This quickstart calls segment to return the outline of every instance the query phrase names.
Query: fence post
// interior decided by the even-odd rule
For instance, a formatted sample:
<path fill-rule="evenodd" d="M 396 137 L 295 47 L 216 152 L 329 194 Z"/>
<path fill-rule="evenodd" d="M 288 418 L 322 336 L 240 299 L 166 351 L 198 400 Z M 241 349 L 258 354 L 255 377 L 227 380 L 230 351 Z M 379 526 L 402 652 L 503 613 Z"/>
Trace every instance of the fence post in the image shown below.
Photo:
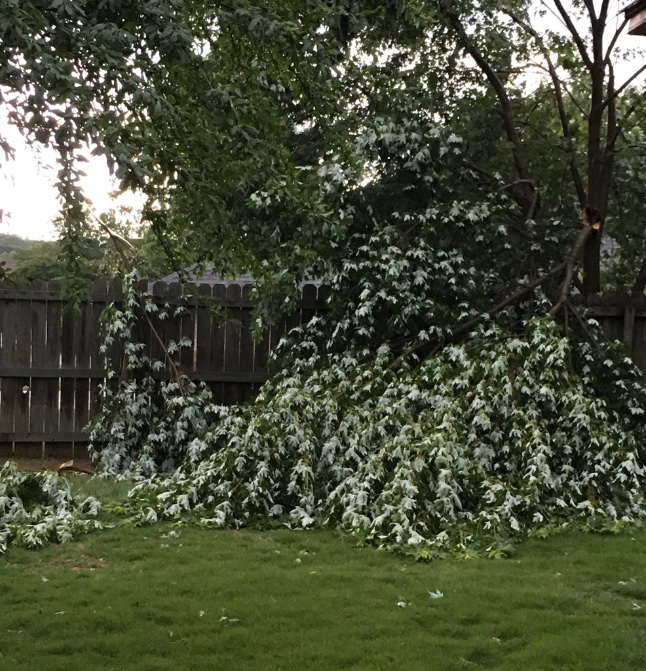
<path fill-rule="evenodd" d="M 633 347 L 635 324 L 636 308 L 632 306 L 626 306 L 624 313 L 624 325 L 623 340 L 631 355 L 633 354 Z"/>

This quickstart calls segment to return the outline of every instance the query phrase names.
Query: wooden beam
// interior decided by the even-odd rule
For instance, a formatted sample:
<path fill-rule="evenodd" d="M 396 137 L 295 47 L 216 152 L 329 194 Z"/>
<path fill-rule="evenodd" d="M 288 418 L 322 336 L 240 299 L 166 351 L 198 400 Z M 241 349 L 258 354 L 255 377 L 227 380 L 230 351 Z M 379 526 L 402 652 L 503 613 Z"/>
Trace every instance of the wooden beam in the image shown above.
<path fill-rule="evenodd" d="M 13 442 L 29 443 L 48 442 L 87 442 L 89 434 L 84 432 L 53 432 L 31 433 L 22 433 L 4 432 L 0 434 L 0 443 Z"/>
<path fill-rule="evenodd" d="M 25 379 L 29 378 L 44 379 L 74 378 L 81 379 L 104 379 L 106 375 L 105 370 L 88 368 L 6 368 L 0 368 L 0 378 L 14 378 Z M 270 376 L 267 372 L 244 372 L 240 371 L 226 372 L 191 372 L 181 371 L 194 381 L 245 383 L 262 383 L 268 380 Z M 170 374 L 166 371 L 161 371 L 153 374 L 154 379 L 170 379 Z"/>
<path fill-rule="evenodd" d="M 624 316 L 624 332 L 623 341 L 632 356 L 633 351 L 633 347 L 635 324 L 636 311 L 634 307 L 627 307 Z"/>
<path fill-rule="evenodd" d="M 37 378 L 41 379 L 64 378 L 83 378 L 102 379 L 106 377 L 106 373 L 104 369 L 81 368 L 52 368 L 4 367 L 0 369 L 0 378 Z"/>
<path fill-rule="evenodd" d="M 641 11 L 630 19 L 628 30 L 628 34 L 633 35 L 646 35 L 646 8 Z"/>
<path fill-rule="evenodd" d="M 625 18 L 629 20 L 628 33 L 632 35 L 646 35 L 646 0 L 638 0 L 624 9 Z"/>

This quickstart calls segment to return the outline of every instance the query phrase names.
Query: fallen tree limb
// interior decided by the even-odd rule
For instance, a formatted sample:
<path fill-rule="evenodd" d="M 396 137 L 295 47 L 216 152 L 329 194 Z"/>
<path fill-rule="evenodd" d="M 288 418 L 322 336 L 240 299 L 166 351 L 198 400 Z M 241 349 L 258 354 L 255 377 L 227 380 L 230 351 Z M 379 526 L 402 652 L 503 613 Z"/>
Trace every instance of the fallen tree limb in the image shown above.
<path fill-rule="evenodd" d="M 550 311 L 550 316 L 555 316 L 567 302 L 573 281 L 574 275 L 574 267 L 584 247 L 586 242 L 594 230 L 598 230 L 600 223 L 592 219 L 587 214 L 588 207 L 584 209 L 583 226 L 578 237 L 570 252 L 566 261 L 566 271 L 559 298 L 557 302 Z"/>
<path fill-rule="evenodd" d="M 160 347 L 169 366 L 173 380 L 181 386 L 182 380 L 181 374 L 166 345 L 159 334 L 146 310 L 145 299 L 138 290 L 137 294 L 141 307 L 142 313 L 152 333 Z M 130 272 L 133 270 L 133 266 L 122 247 L 124 244 L 133 250 L 132 244 L 126 239 L 117 233 L 113 231 L 102 221 L 98 217 L 94 216 L 95 220 L 106 232 L 123 262 L 126 269 Z"/>
<path fill-rule="evenodd" d="M 589 215 L 584 211 L 582 228 L 565 261 L 559 264 L 539 277 L 523 285 L 485 312 L 463 322 L 448 330 L 446 336 L 433 340 L 420 340 L 415 342 L 394 360 L 388 368 L 392 370 L 397 369 L 406 358 L 427 348 L 427 352 L 420 358 L 424 359 L 435 354 L 447 344 L 458 342 L 471 331 L 482 323 L 491 319 L 504 310 L 529 294 L 544 283 L 565 271 L 566 275 L 562 285 L 559 300 L 550 311 L 550 315 L 554 316 L 567 302 L 567 298 L 573 281 L 575 264 L 581 253 L 586 241 L 595 229 L 596 223 L 594 217 Z"/>
<path fill-rule="evenodd" d="M 61 464 L 58 468 L 58 472 L 69 471 L 77 472 L 85 474 L 92 476 L 95 475 L 95 471 L 89 468 L 79 465 L 75 464 L 74 458 Z"/>

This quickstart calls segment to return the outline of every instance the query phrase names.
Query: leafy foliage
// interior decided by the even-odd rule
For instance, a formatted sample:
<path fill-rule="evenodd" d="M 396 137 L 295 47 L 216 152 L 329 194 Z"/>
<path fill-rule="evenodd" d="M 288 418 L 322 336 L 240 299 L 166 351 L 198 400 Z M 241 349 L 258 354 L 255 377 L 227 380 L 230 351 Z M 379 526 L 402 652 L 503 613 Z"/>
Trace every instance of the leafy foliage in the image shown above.
<path fill-rule="evenodd" d="M 493 542 L 504 546 L 509 535 L 535 532 L 575 521 L 593 528 L 635 521 L 644 516 L 644 453 L 646 388 L 638 371 L 615 345 L 596 349 L 567 338 L 552 319 L 536 316 L 518 324 L 511 313 L 481 328 L 462 344 L 447 345 L 430 357 L 406 353 L 406 343 L 449 333 L 445 307 L 454 300 L 459 309 L 462 283 L 453 281 L 462 265 L 424 248 L 404 250 L 378 236 L 364 240 L 335 281 L 331 303 L 352 301 L 341 320 L 332 312 L 291 333 L 278 348 L 279 374 L 265 385 L 254 403 L 235 408 L 215 407 L 204 394 L 192 394 L 193 404 L 177 403 L 177 389 L 155 382 L 163 401 L 152 407 L 153 380 L 138 388 L 124 381 L 119 392 L 120 412 L 108 411 L 93 428 L 93 437 L 108 437 L 94 457 L 113 473 L 124 467 L 148 477 L 173 449 L 175 472 L 140 482 L 131 495 L 130 512 L 141 521 L 190 515 L 215 526 L 238 526 L 283 521 L 298 527 L 336 526 L 365 535 L 368 540 L 388 546 L 409 547 L 419 556 Z"/>
<path fill-rule="evenodd" d="M 12 2 L 5 18 L 0 80 L 13 121 L 37 141 L 53 141 L 61 156 L 60 192 L 65 202 L 66 254 L 73 264 L 83 229 L 77 160 L 90 136 L 95 152 L 107 156 L 124 187 L 141 189 L 148 197 L 145 218 L 174 264 L 212 262 L 217 272 L 250 269 L 259 280 L 258 330 L 272 319 L 307 271 L 329 279 L 333 286 L 330 314 L 284 342 L 280 373 L 253 404 L 239 409 L 220 409 L 173 370 L 172 353 L 163 361 L 150 360 L 136 340 L 136 324 L 147 307 L 132 293 L 108 324 L 108 338 L 124 343 L 128 375 L 103 386 L 103 409 L 92 431 L 93 459 L 106 472 L 148 476 L 180 465 L 173 475 L 141 483 L 131 502 L 137 518 L 175 517 L 188 511 L 215 525 L 241 525 L 276 518 L 301 526 L 336 524 L 384 544 L 408 544 L 430 553 L 478 532 L 504 536 L 577 519 L 593 525 L 634 520 L 643 515 L 643 383 L 635 370 L 610 348 L 593 350 L 539 315 L 547 305 L 536 295 L 457 343 L 455 325 L 487 313 L 493 302 L 564 259 L 582 207 L 591 207 L 634 242 L 641 233 L 640 213 L 610 191 L 633 176 L 634 145 L 644 144 L 636 126 L 635 105 L 620 98 L 607 41 L 608 2 L 595 14 L 593 3 L 554 4 L 566 25 L 572 16 L 588 25 L 589 36 L 534 31 L 532 4 L 519 0 L 499 2 L 245 1 L 233 4 L 151 1 L 65 3 Z M 584 288 L 598 290 L 600 235 L 592 232 L 584 249 Z M 639 259 L 626 253 L 621 271 L 624 277 Z"/>
<path fill-rule="evenodd" d="M 484 191 L 503 191 L 511 201 L 504 223 L 515 233 L 504 260 L 506 270 L 521 259 L 532 274 L 564 256 L 580 207 L 588 204 L 600 210 L 610 236 L 631 240 L 643 237 L 639 204 L 643 201 L 635 164 L 643 152 L 639 90 L 621 85 L 616 64 L 627 55 L 612 39 L 611 3 L 604 3 L 597 17 L 591 3 L 546 3 L 566 23 L 572 18 L 582 35 L 539 20 L 547 8 L 524 0 L 462 2 L 281 0 L 216 3 L 151 0 L 42 3 L 7 1 L 2 21 L 3 49 L 0 55 L 1 96 L 10 118 L 32 141 L 54 144 L 60 156 L 59 188 L 64 205 L 66 261 L 72 269 L 83 216 L 78 178 L 88 151 L 105 156 L 125 189 L 140 189 L 148 199 L 144 217 L 175 269 L 200 262 L 214 264 L 217 272 L 251 271 L 284 297 L 309 269 L 321 275 L 338 269 L 339 251 L 369 223 L 368 204 L 377 219 L 406 199 L 420 203 L 434 191 L 430 174 L 422 181 L 414 163 L 425 155 L 416 133 L 427 139 L 432 128 L 462 139 L 462 160 L 438 164 L 453 177 L 452 196 L 459 201 Z M 640 261 L 628 252 L 613 279 L 623 282 Z M 597 235 L 585 251 L 588 272 L 599 243 Z M 394 145 L 399 144 L 399 160 L 392 160 Z M 461 235 L 446 221 L 448 235 Z"/>
<path fill-rule="evenodd" d="M 60 479 L 56 474 L 43 471 L 34 473 L 20 473 L 13 463 L 9 462 L 0 468 L 0 554 L 5 553 L 9 545 L 22 545 L 28 547 L 41 547 L 51 542 L 67 542 L 80 535 L 102 526 L 95 518 L 101 506 L 93 496 L 82 499 L 74 497 L 68 484 Z"/>
<path fill-rule="evenodd" d="M 159 471 L 167 471 L 177 467 L 183 460 L 189 443 L 205 432 L 207 425 L 217 419 L 217 409 L 212 406 L 210 391 L 204 387 L 198 388 L 187 376 L 172 377 L 170 368 L 174 365 L 173 358 L 181 348 L 191 344 L 188 340 L 168 344 L 168 357 L 164 360 L 153 359 L 144 352 L 144 346 L 136 337 L 141 310 L 155 314 L 162 320 L 168 317 L 169 307 L 160 310 L 155 303 L 141 298 L 136 288 L 140 276 L 134 270 L 125 280 L 126 292 L 122 309 L 113 305 L 104 311 L 105 339 L 100 349 L 104 356 L 104 365 L 109 375 L 100 388 L 100 412 L 94 420 L 89 438 L 89 453 L 97 468 L 107 475 L 124 474 L 128 477 L 149 476 Z M 111 359 L 117 345 L 117 353 L 123 349 L 125 375 L 117 375 L 114 369 L 118 362 Z M 181 306 L 174 310 L 175 316 L 182 310 Z"/>
<path fill-rule="evenodd" d="M 300 335 L 290 370 L 268 384 L 254 405 L 230 411 L 200 439 L 191 442 L 184 467 L 160 482 L 140 485 L 136 500 L 143 517 L 176 517 L 190 509 L 215 526 L 237 526 L 285 516 L 296 526 L 335 525 L 367 534 L 367 538 L 383 544 L 410 544 L 435 549 L 455 545 L 464 533 L 489 532 L 504 539 L 508 534 L 578 519 L 592 525 L 636 520 L 643 515 L 644 437 L 643 403 L 635 400 L 646 392 L 630 364 L 608 351 L 602 364 L 587 346 L 572 347 L 551 322 L 536 320 L 528 324 L 528 338 L 508 338 L 495 326 L 480 332 L 462 346 L 452 346 L 417 367 L 390 370 L 390 350 L 384 346 L 370 363 L 361 363 L 369 352 L 320 353 L 309 336 Z M 611 385 L 596 389 L 592 371 L 600 364 Z"/>

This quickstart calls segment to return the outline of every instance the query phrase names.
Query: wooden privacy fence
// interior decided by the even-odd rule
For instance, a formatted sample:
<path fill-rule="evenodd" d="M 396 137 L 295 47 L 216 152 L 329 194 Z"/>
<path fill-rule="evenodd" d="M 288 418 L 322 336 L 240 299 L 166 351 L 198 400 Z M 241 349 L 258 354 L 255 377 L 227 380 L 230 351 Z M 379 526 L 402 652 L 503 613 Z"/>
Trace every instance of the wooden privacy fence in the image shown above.
<path fill-rule="evenodd" d="M 62 459 L 86 456 L 87 424 L 95 413 L 99 387 L 105 376 L 100 353 L 99 315 L 108 303 L 122 301 L 123 294 L 120 282 L 95 281 L 91 289 L 91 300 L 77 312 L 66 310 L 57 283 L 42 283 L 19 289 L 0 283 L 0 457 L 57 457 Z M 193 344 L 179 352 L 180 369 L 195 380 L 203 381 L 210 387 L 216 403 L 231 404 L 249 400 L 269 376 L 268 359 L 272 350 L 288 329 L 308 321 L 325 306 L 324 288 L 310 283 L 303 286 L 301 303 L 287 319 L 267 331 L 260 342 L 253 342 L 250 325 L 253 302 L 249 296 L 250 284 L 197 285 L 191 297 L 183 296 L 181 285 L 158 282 L 152 286 L 151 299 L 161 307 L 165 305 L 186 307 L 181 316 L 162 320 L 152 314 L 153 325 L 166 343 L 188 337 Z M 138 337 L 146 346 L 146 354 L 163 359 L 162 350 L 148 325 L 141 320 Z M 213 319 L 213 307 L 226 310 L 224 320 Z M 122 355 L 117 342 L 109 353 L 118 361 Z"/>
<path fill-rule="evenodd" d="M 84 429 L 95 412 L 99 387 L 105 376 L 100 355 L 99 316 L 108 303 L 121 301 L 123 297 L 121 283 L 98 281 L 92 284 L 91 300 L 77 313 L 66 310 L 57 283 L 35 284 L 21 290 L 0 283 L 0 457 L 59 457 L 86 456 L 87 434 Z M 248 400 L 269 376 L 268 361 L 270 353 L 284 333 L 292 327 L 308 321 L 325 306 L 325 288 L 310 284 L 304 286 L 301 301 L 294 313 L 278 325 L 270 328 L 259 343 L 252 340 L 250 325 L 253 302 L 249 296 L 250 286 L 232 283 L 197 286 L 191 297 L 182 296 L 182 286 L 159 282 L 152 286 L 151 297 L 158 305 L 185 305 L 183 316 L 162 320 L 152 315 L 154 326 L 166 343 L 186 337 L 192 341 L 193 347 L 182 349 L 179 355 L 180 368 L 193 379 L 208 384 L 217 403 L 232 404 Z M 638 366 L 646 372 L 646 296 L 606 294 L 578 300 L 600 323 L 607 338 L 624 341 Z M 162 351 L 149 326 L 142 321 L 138 336 L 146 345 L 146 354 L 162 359 Z M 226 319 L 222 321 L 212 319 L 213 306 L 226 309 Z M 118 361 L 122 354 L 117 343 L 110 354 Z"/>
<path fill-rule="evenodd" d="M 646 295 L 635 295 L 618 292 L 608 293 L 575 297 L 574 303 L 588 315 L 598 321 L 606 338 L 610 340 L 618 340 L 624 343 L 634 362 L 646 374 Z"/>

